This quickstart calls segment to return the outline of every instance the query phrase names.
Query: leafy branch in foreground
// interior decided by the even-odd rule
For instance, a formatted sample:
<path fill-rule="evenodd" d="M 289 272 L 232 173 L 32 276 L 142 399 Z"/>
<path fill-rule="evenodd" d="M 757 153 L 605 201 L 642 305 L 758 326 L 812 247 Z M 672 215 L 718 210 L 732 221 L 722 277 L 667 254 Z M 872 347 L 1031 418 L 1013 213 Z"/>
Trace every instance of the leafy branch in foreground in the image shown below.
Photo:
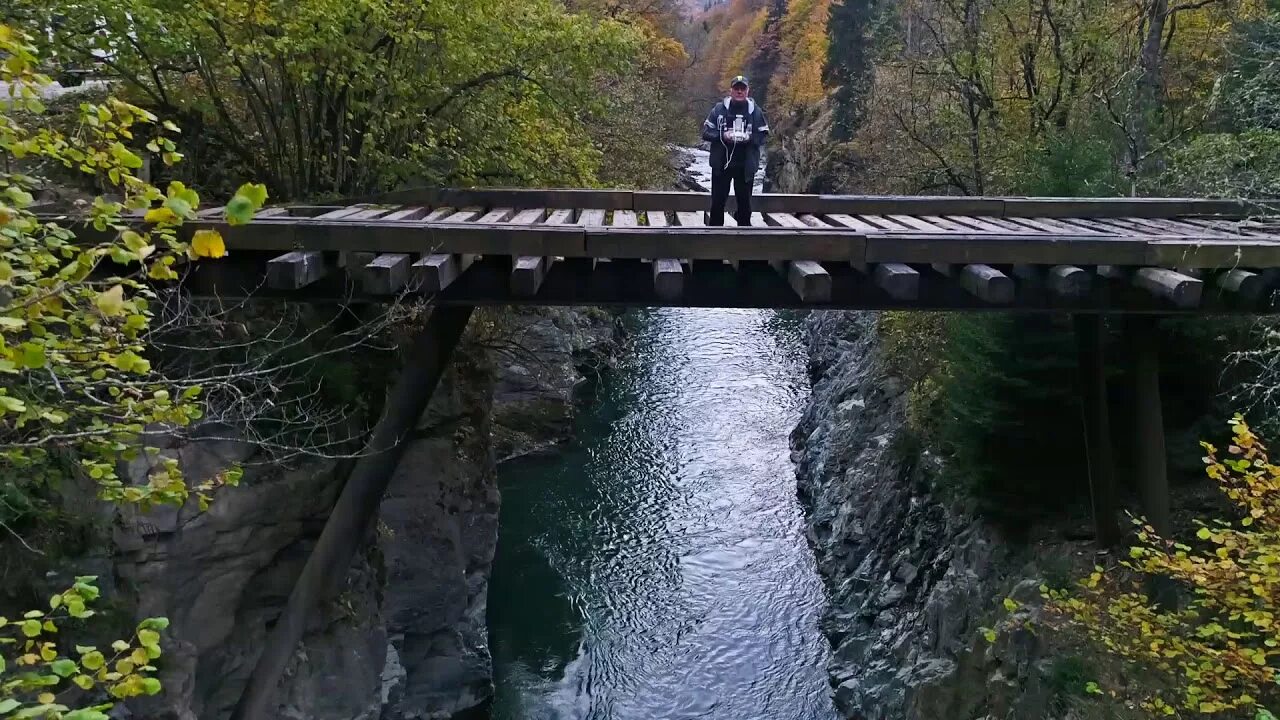
<path fill-rule="evenodd" d="M 1125 680 L 1090 682 L 1089 693 L 1111 698 L 1155 716 L 1245 715 L 1261 720 L 1275 720 L 1272 710 L 1280 701 L 1280 631 L 1276 610 L 1280 605 L 1280 467 L 1270 462 L 1266 448 L 1239 414 L 1230 421 L 1233 438 L 1225 456 L 1212 444 L 1204 443 L 1206 472 L 1236 509 L 1235 518 L 1200 522 L 1195 541 L 1183 542 L 1162 536 L 1140 519 L 1135 519 L 1136 543 L 1114 568 L 1097 567 L 1072 590 L 1040 587 L 1045 602 L 1042 623 L 1086 642 L 1123 662 Z M 1177 588 L 1177 602 L 1154 602 L 1146 589 L 1164 584 Z M 1006 610 L 1017 610 L 1016 602 L 1005 600 Z"/>
<path fill-rule="evenodd" d="M 107 720 L 114 703 L 103 696 L 120 700 L 143 695 L 154 695 L 161 690 L 161 682 L 152 676 L 157 668 L 151 663 L 162 655 L 159 632 L 169 626 L 166 618 L 150 618 L 139 623 L 130 640 L 115 640 L 106 652 L 94 646 L 75 645 L 73 656 L 60 651 L 56 641 L 60 626 L 70 620 L 87 619 L 95 614 L 88 606 L 100 595 L 93 576 L 81 576 L 68 589 L 50 598 L 50 610 L 30 610 L 19 619 L 0 618 L 0 717 L 10 720 L 37 718 L 44 720 Z M 72 703 L 89 705 L 74 710 L 66 704 Z"/>
<path fill-rule="evenodd" d="M 116 474 L 117 461 L 136 458 L 147 433 L 158 427 L 185 426 L 201 417 L 200 385 L 174 382 L 153 371 L 145 339 L 152 323 L 156 295 L 150 284 L 177 279 L 176 267 L 201 257 L 218 258 L 227 252 L 218 232 L 198 229 L 188 241 L 178 234 L 183 221 L 194 219 L 200 201 L 196 192 L 175 181 L 163 191 L 136 176 L 143 146 L 169 164 L 180 160 L 172 137 L 179 129 L 141 108 L 112 98 L 100 103 L 81 103 L 76 130 L 67 135 L 38 122 L 44 110 L 38 93 L 50 80 L 36 71 L 37 58 L 27 35 L 0 25 L 0 79 L 11 93 L 0 117 L 0 263 L 0 456 L 26 482 L 54 482 L 66 475 L 69 464 L 95 481 L 104 500 L 139 504 L 184 503 L 193 491 L 205 505 L 213 488 L 236 479 L 234 469 L 188 488 L 174 460 L 157 462 L 145 485 L 126 485 Z M 32 210 L 41 169 L 57 165 L 88 175 L 111 192 L 79 207 L 76 220 L 42 221 Z M 244 185 L 226 207 L 231 224 L 246 223 L 267 198 L 262 185 Z"/>

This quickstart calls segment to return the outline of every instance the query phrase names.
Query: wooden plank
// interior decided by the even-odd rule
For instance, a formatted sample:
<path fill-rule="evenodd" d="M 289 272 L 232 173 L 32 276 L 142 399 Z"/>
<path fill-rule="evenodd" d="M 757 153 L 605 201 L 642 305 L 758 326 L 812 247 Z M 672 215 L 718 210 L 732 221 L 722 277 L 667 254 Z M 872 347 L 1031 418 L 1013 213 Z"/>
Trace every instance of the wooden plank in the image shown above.
<path fill-rule="evenodd" d="M 261 210 L 254 214 L 254 219 L 258 219 L 276 217 L 285 217 L 289 216 L 289 207 L 272 207 Z M 226 207 L 218 207 L 202 211 L 197 215 L 200 217 L 217 217 Z"/>
<path fill-rule="evenodd" d="M 380 207 L 371 207 L 365 208 L 355 213 L 342 216 L 340 219 L 345 222 L 377 219 L 398 209 L 400 206 L 384 206 Z"/>
<path fill-rule="evenodd" d="M 797 194 L 762 193 L 752 196 L 752 208 L 763 213 L 782 212 L 794 214 L 913 214 L 1002 214 L 1004 205 L 1003 199 L 953 196 L 927 197 L 905 196 L 810 195 Z M 668 191 L 638 191 L 633 194 L 633 210 L 699 211 L 707 207 L 707 193 Z"/>
<path fill-rule="evenodd" d="M 616 227 L 638 227 L 638 219 L 636 213 L 630 210 L 616 210 L 613 212 L 612 225 Z"/>
<path fill-rule="evenodd" d="M 380 254 L 366 266 L 363 276 L 363 283 L 365 291 L 374 294 L 391 294 L 399 292 L 409 279 L 411 260 L 409 254 Z"/>
<path fill-rule="evenodd" d="M 1145 267 L 1138 270 L 1133 277 L 1133 284 L 1168 300 L 1180 307 L 1195 307 L 1200 304 L 1203 285 L 1202 281 L 1166 268 Z"/>
<path fill-rule="evenodd" d="M 505 222 L 512 225 L 531 225 L 542 221 L 545 217 L 545 208 L 531 208 L 517 212 Z"/>
<path fill-rule="evenodd" d="M 920 275 L 916 270 L 905 264 L 893 263 L 882 263 L 875 266 L 873 274 L 876 284 L 895 300 L 912 301 L 918 299 Z"/>
<path fill-rule="evenodd" d="M 341 208 L 326 212 L 312 218 L 314 220 L 337 220 L 363 211 L 366 209 L 364 206 L 356 205 Z"/>
<path fill-rule="evenodd" d="M 682 264 L 677 259 L 669 258 L 653 260 L 653 273 L 654 291 L 657 296 L 665 300 L 675 300 L 683 294 L 685 276 Z"/>
<path fill-rule="evenodd" d="M 1152 228 L 1161 235 L 1183 235 L 1195 237 L 1209 237 L 1223 239 L 1238 239 L 1238 235 L 1209 227 L 1203 227 L 1183 222 L 1179 220 L 1167 219 L 1122 218 L 1128 222 L 1138 223 Z"/>
<path fill-rule="evenodd" d="M 880 233 L 884 230 L 878 226 L 869 223 L 859 218 L 846 214 L 837 213 L 825 215 L 825 219 L 830 223 L 836 226 L 845 227 L 861 233 Z"/>
<path fill-rule="evenodd" d="M 676 213 L 676 220 L 678 225 L 682 227 L 700 227 L 705 226 L 704 217 L 702 212 L 688 211 L 681 211 Z"/>
<path fill-rule="evenodd" d="M 551 225 L 568 225 L 573 223 L 574 210 L 570 208 L 554 209 L 547 218 L 544 224 Z"/>
<path fill-rule="evenodd" d="M 451 215 L 455 212 L 454 208 L 447 206 L 434 208 L 424 219 L 425 222 L 437 222 Z"/>
<path fill-rule="evenodd" d="M 414 290 L 428 294 L 441 292 L 469 267 L 475 259 L 475 255 L 431 254 L 414 263 L 411 269 Z"/>
<path fill-rule="evenodd" d="M 1024 230 L 1018 230 L 1008 226 L 994 222 L 994 219 L 989 217 L 985 218 L 970 216 L 946 216 L 945 219 L 959 225 L 970 227 L 975 231 L 998 234 L 1029 234 Z"/>
<path fill-rule="evenodd" d="M 809 226 L 795 216 L 789 213 L 766 213 L 764 217 L 767 224 L 771 226 L 791 228 L 805 228 Z"/>
<path fill-rule="evenodd" d="M 269 288 L 285 290 L 297 290 L 324 277 L 327 273 L 322 252 L 313 251 L 293 251 L 267 261 L 267 283 Z"/>
<path fill-rule="evenodd" d="M 786 276 L 789 283 L 803 302 L 830 302 L 832 291 L 832 279 L 829 273 L 818 262 L 801 260 L 787 263 Z"/>
<path fill-rule="evenodd" d="M 886 218 L 913 229 L 920 230 L 932 233 L 943 233 L 949 231 L 953 231 L 954 227 L 950 228 L 941 226 L 910 215 L 887 215 Z"/>
<path fill-rule="evenodd" d="M 811 227 L 829 229 L 833 226 L 825 222 L 817 216 L 812 214 L 804 214 L 797 217 L 807 226 Z"/>
<path fill-rule="evenodd" d="M 973 229 L 967 226 L 961 225 L 951 221 L 946 218 L 935 215 L 924 215 L 921 219 L 939 228 L 939 232 L 947 232 L 972 233 Z"/>
<path fill-rule="evenodd" d="M 506 221 L 515 214 L 515 209 L 508 207 L 495 208 L 484 214 L 478 221 L 482 223 L 498 223 Z"/>
<path fill-rule="evenodd" d="M 1127 231 L 1117 227 L 1085 218 L 1075 217 L 1066 217 L 1058 219 L 1060 223 L 1070 226 L 1093 231 L 1100 234 L 1112 236 L 1123 236 L 1144 235 L 1147 233 L 1141 233 L 1134 231 Z"/>
<path fill-rule="evenodd" d="M 578 219 L 577 224 L 583 226 L 603 226 L 607 210 L 595 208 L 597 209 L 585 209 L 581 211 Z"/>
<path fill-rule="evenodd" d="M 472 207 L 466 208 L 440 219 L 439 222 L 456 223 L 461 223 L 474 221 L 478 220 L 483 212 L 481 208 Z"/>
<path fill-rule="evenodd" d="M 380 221 L 406 221 L 424 219 L 430 214 L 430 210 L 425 207 L 408 207 L 387 214 L 379 218 Z"/>
<path fill-rule="evenodd" d="M 1094 230 L 1067 225 L 1050 218 L 1028 218 L 1016 217 L 1006 219 L 1009 223 L 1029 228 L 1034 231 L 1057 235 L 1103 235 Z"/>
<path fill-rule="evenodd" d="M 517 296 L 530 297 L 536 295 L 546 277 L 547 272 L 555 258 L 540 256 L 524 256 L 517 258 L 513 266 L 511 277 L 511 292 Z"/>
<path fill-rule="evenodd" d="M 668 227 L 669 225 L 665 212 L 657 210 L 652 210 L 645 213 L 646 226 L 651 227 Z"/>

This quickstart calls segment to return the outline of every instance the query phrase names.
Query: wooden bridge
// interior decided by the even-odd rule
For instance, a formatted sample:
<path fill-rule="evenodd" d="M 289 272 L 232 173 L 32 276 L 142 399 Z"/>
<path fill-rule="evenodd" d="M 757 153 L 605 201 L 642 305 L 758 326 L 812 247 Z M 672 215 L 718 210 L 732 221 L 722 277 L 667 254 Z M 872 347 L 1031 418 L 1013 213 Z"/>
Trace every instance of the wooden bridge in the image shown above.
<path fill-rule="evenodd" d="M 187 283 L 197 292 L 236 296 L 251 292 L 380 302 L 404 292 L 429 294 L 441 305 L 540 304 L 764 307 L 1064 310 L 1118 312 L 1272 312 L 1274 290 L 1280 286 L 1280 213 L 1233 200 L 1093 199 L 761 195 L 751 227 L 707 227 L 703 218 L 709 196 L 692 193 L 570 190 L 435 190 L 397 192 L 360 205 L 269 207 L 247 226 L 230 227 L 215 219 L 218 209 L 187 227 L 220 229 L 231 251 L 228 259 L 202 264 Z"/>
<path fill-rule="evenodd" d="M 857 197 L 763 195 L 750 227 L 705 227 L 702 212 L 709 198 L 698 194 L 569 190 L 437 190 L 400 193 L 342 207 L 301 206 L 266 209 L 250 224 L 229 228 L 211 211 L 184 229 L 215 228 L 223 233 L 231 255 L 199 264 L 183 284 L 195 293 L 229 296 L 276 294 L 299 299 L 382 302 L 409 294 L 430 295 L 434 309 L 412 344 L 376 427 L 357 462 L 270 636 L 233 719 L 264 720 L 274 716 L 276 688 L 319 603 L 339 591 L 354 554 L 369 531 L 410 432 L 425 409 L 476 304 L 667 305 L 746 307 L 989 309 L 1070 312 L 1074 318 L 1092 503 L 1099 544 L 1109 548 L 1119 541 L 1105 363 L 1107 313 L 1123 314 L 1136 388 L 1132 443 L 1144 513 L 1157 530 L 1168 530 L 1169 505 L 1154 316 L 1164 313 L 1273 313 L 1280 280 L 1280 213 L 1240 202 L 1219 200 Z"/>

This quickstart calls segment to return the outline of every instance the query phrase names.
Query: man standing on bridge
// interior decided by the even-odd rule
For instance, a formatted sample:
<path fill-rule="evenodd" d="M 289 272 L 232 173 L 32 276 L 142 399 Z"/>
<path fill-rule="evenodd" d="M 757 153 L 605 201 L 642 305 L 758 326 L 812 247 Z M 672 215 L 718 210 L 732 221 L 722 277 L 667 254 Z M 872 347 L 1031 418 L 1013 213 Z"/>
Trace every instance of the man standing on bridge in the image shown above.
<path fill-rule="evenodd" d="M 749 84 L 746 78 L 740 75 L 733 78 L 729 97 L 713 106 L 703 125 L 702 139 L 710 143 L 710 162 L 712 173 L 712 199 L 708 224 L 721 227 L 724 223 L 724 213 L 730 185 L 733 184 L 737 207 L 734 216 L 739 226 L 749 226 L 751 219 L 751 197 L 754 177 L 759 167 L 760 156 L 769 128 L 763 112 L 749 96 Z"/>

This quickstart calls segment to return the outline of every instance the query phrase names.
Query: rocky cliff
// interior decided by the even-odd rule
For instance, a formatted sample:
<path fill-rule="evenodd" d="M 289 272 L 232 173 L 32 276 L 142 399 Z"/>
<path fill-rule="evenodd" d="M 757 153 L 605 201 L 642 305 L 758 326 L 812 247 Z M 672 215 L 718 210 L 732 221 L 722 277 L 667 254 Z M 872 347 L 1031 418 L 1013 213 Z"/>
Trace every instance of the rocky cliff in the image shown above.
<path fill-rule="evenodd" d="M 315 619 L 281 683 L 275 717 L 287 720 L 399 720 L 459 717 L 484 706 L 493 691 L 485 621 L 488 580 L 496 543 L 499 502 L 495 467 L 500 458 L 531 452 L 561 440 L 570 428 L 575 390 L 587 382 L 592 364 L 606 361 L 618 330 L 614 317 L 596 310 L 549 309 L 530 313 L 480 312 L 418 426 L 382 502 L 379 519 L 348 575 L 343 591 Z M 124 628 L 133 616 L 167 616 L 172 623 L 165 634 L 161 695 L 131 705 L 126 716 L 154 720 L 216 720 L 229 715 L 349 472 L 350 460 L 313 460 L 288 468 L 265 462 L 248 443 L 203 441 L 163 451 L 181 462 L 189 477 L 205 477 L 235 462 L 247 467 L 240 486 L 221 490 L 210 510 L 162 508 L 144 514 L 98 506 L 99 526 L 111 528 L 89 545 L 94 551 L 75 562 L 74 573 L 96 573 Z M 128 472 L 134 479 L 146 478 L 146 466 L 135 462 Z"/>
<path fill-rule="evenodd" d="M 875 313 L 816 312 L 808 320 L 813 396 L 791 440 L 798 468 L 799 492 L 807 513 L 810 538 L 832 600 L 823 627 L 835 651 L 829 671 L 837 705 L 845 717 L 857 720 L 961 720 L 1066 717 L 1076 691 L 1068 661 L 1049 657 L 1033 635 L 1024 631 L 1002 632 L 995 645 L 984 640 L 979 628 L 993 624 L 1004 596 L 1026 603 L 1037 598 L 1038 570 L 1052 554 L 1083 554 L 1082 548 L 1059 544 L 1048 550 L 1009 542 L 954 502 L 944 503 L 933 490 L 945 468 L 932 454 L 907 442 L 904 430 L 906 399 L 904 382 L 885 371 L 877 338 Z"/>

